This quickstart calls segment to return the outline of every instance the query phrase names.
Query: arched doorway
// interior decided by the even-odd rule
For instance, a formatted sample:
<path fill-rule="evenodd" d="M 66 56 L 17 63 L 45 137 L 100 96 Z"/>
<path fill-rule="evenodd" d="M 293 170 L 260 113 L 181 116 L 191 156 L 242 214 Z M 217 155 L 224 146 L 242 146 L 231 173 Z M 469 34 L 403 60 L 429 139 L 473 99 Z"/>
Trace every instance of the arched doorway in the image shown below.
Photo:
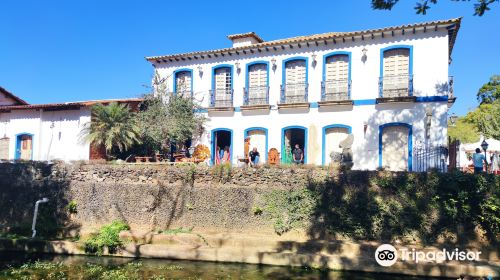
<path fill-rule="evenodd" d="M 322 144 L 323 142 L 322 151 L 322 161 L 323 165 L 327 165 L 331 163 L 331 156 L 330 156 L 332 152 L 338 153 L 342 153 L 342 148 L 340 148 L 340 142 L 346 139 L 351 132 L 351 127 L 346 125 L 334 124 L 323 127 Z"/>
<path fill-rule="evenodd" d="M 268 144 L 268 131 L 266 128 L 260 127 L 253 127 L 245 130 L 245 132 L 244 139 L 249 138 L 250 146 L 249 144 L 248 150 L 250 151 L 255 147 L 260 154 L 260 163 L 264 163 L 267 162 Z M 247 154 L 246 153 L 245 157 L 249 155 Z"/>
<path fill-rule="evenodd" d="M 15 159 L 28 160 L 32 160 L 33 158 L 33 135 L 28 133 L 22 133 L 17 135 L 16 136 L 16 150 Z"/>
<path fill-rule="evenodd" d="M 230 129 L 223 128 L 220 128 L 212 130 L 211 135 L 212 144 L 211 151 L 211 156 L 212 164 L 228 163 L 232 162 L 233 155 L 232 150 L 233 152 L 233 131 Z M 224 161 L 224 152 L 226 149 L 226 153 L 229 153 L 229 161 Z"/>
<path fill-rule="evenodd" d="M 404 123 L 390 123 L 379 126 L 379 166 L 387 169 L 391 171 L 412 171 L 412 126 Z"/>
<path fill-rule="evenodd" d="M 290 126 L 282 129 L 282 149 L 281 153 L 282 163 L 288 164 L 293 162 L 292 153 L 295 146 L 299 144 L 299 148 L 303 151 L 304 155 L 302 163 L 307 163 L 307 128 L 299 126 Z"/>

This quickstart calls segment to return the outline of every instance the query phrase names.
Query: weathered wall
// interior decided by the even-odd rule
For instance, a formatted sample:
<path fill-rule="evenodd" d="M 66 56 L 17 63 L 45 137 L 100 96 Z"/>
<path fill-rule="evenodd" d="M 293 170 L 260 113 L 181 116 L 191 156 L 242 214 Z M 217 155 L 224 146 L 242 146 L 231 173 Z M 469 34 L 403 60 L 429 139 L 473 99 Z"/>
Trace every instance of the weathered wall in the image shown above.
<path fill-rule="evenodd" d="M 50 202 L 41 206 L 47 215 L 40 223 L 40 229 L 45 220 L 58 221 L 57 227 L 73 228 L 84 234 L 101 225 L 116 219 L 124 220 L 136 229 L 160 229 L 176 227 L 195 227 L 197 231 L 268 231 L 272 233 L 273 229 L 268 220 L 253 213 L 253 208 L 261 193 L 272 188 L 290 188 L 307 185 L 307 176 L 301 176 L 313 171 L 302 169 L 291 170 L 283 169 L 265 169 L 253 170 L 231 169 L 231 176 L 216 174 L 209 168 L 192 169 L 188 166 L 179 167 L 152 165 L 46 165 L 39 163 L 0 163 L 0 231 L 13 228 L 26 232 L 30 227 L 34 202 L 39 198 L 48 197 Z M 77 214 L 71 215 L 66 208 L 71 199 L 77 202 Z"/>

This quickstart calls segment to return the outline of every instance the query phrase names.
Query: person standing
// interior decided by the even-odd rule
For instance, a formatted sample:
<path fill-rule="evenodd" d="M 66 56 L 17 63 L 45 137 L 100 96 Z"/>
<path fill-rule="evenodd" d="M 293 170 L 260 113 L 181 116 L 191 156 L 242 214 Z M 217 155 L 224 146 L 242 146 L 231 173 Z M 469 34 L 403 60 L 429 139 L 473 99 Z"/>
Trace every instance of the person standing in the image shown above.
<path fill-rule="evenodd" d="M 302 149 L 301 150 L 299 144 L 296 144 L 294 149 L 292 153 L 293 161 L 295 164 L 299 164 L 303 163 L 304 155 L 304 153 Z"/>
<path fill-rule="evenodd" d="M 475 152 L 472 157 L 473 162 L 474 166 L 474 174 L 481 174 L 483 171 L 483 163 L 487 165 L 486 157 L 482 154 L 480 149 L 478 148 L 476 148 Z"/>

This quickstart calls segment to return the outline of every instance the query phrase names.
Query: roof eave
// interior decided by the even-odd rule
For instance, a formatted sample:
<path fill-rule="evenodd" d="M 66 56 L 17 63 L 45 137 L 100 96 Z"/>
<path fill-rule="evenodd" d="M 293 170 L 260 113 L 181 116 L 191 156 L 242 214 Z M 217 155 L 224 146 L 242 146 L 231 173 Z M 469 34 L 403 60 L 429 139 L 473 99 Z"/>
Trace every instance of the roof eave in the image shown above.
<path fill-rule="evenodd" d="M 246 54 L 246 51 L 252 53 L 256 51 L 268 51 L 272 49 L 276 50 L 278 46 L 282 49 L 284 45 L 291 48 L 297 46 L 301 49 L 301 44 L 306 44 L 308 47 L 310 43 L 317 44 L 320 42 L 337 44 L 337 40 L 344 42 L 348 40 L 353 41 L 360 38 L 363 40 L 370 37 L 373 39 L 375 35 L 383 35 L 387 32 L 391 32 L 394 37 L 394 31 L 403 30 L 403 34 L 407 30 L 415 31 L 417 29 L 423 28 L 425 33 L 426 28 L 430 26 L 435 27 L 449 27 L 450 25 L 460 26 L 461 18 L 405 25 L 351 32 L 344 32 L 319 34 L 308 36 L 302 36 L 265 42 L 246 46 L 194 52 L 170 55 L 145 57 L 146 60 L 154 64 L 157 63 L 179 61 L 193 60 L 222 56 L 242 53 Z M 454 43 L 454 39 L 450 41 L 450 54 Z M 458 31 L 457 27 L 454 34 L 455 38 Z"/>

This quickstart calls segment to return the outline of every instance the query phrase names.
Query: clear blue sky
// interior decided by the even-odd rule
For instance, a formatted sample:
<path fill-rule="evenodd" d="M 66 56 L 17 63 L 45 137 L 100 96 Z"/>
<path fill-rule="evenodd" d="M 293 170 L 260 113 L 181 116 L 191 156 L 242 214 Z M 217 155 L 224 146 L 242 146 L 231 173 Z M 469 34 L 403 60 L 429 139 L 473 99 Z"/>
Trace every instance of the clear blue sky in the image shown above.
<path fill-rule="evenodd" d="M 267 40 L 334 31 L 349 31 L 465 16 L 456 43 L 449 75 L 455 75 L 455 94 L 459 98 L 452 111 L 463 114 L 476 105 L 475 94 L 480 86 L 487 81 L 492 74 L 500 74 L 500 3 L 493 4 L 493 10 L 482 17 L 473 17 L 473 2 L 456 2 L 442 0 L 424 16 L 415 14 L 413 8 L 415 1 L 402 1 L 391 11 L 375 11 L 371 9 L 369 0 L 289 1 L 256 0 L 250 1 L 221 0 L 217 1 L 120 0 L 93 0 L 79 1 L 57 0 L 37 1 L 2 0 L 0 4 L 2 15 L 0 27 L 0 85 L 31 103 L 42 103 L 129 97 L 135 97 L 147 91 L 142 85 L 149 85 L 153 69 L 143 58 L 147 56 L 228 47 L 230 42 L 225 36 L 229 34 L 254 31 Z"/>

